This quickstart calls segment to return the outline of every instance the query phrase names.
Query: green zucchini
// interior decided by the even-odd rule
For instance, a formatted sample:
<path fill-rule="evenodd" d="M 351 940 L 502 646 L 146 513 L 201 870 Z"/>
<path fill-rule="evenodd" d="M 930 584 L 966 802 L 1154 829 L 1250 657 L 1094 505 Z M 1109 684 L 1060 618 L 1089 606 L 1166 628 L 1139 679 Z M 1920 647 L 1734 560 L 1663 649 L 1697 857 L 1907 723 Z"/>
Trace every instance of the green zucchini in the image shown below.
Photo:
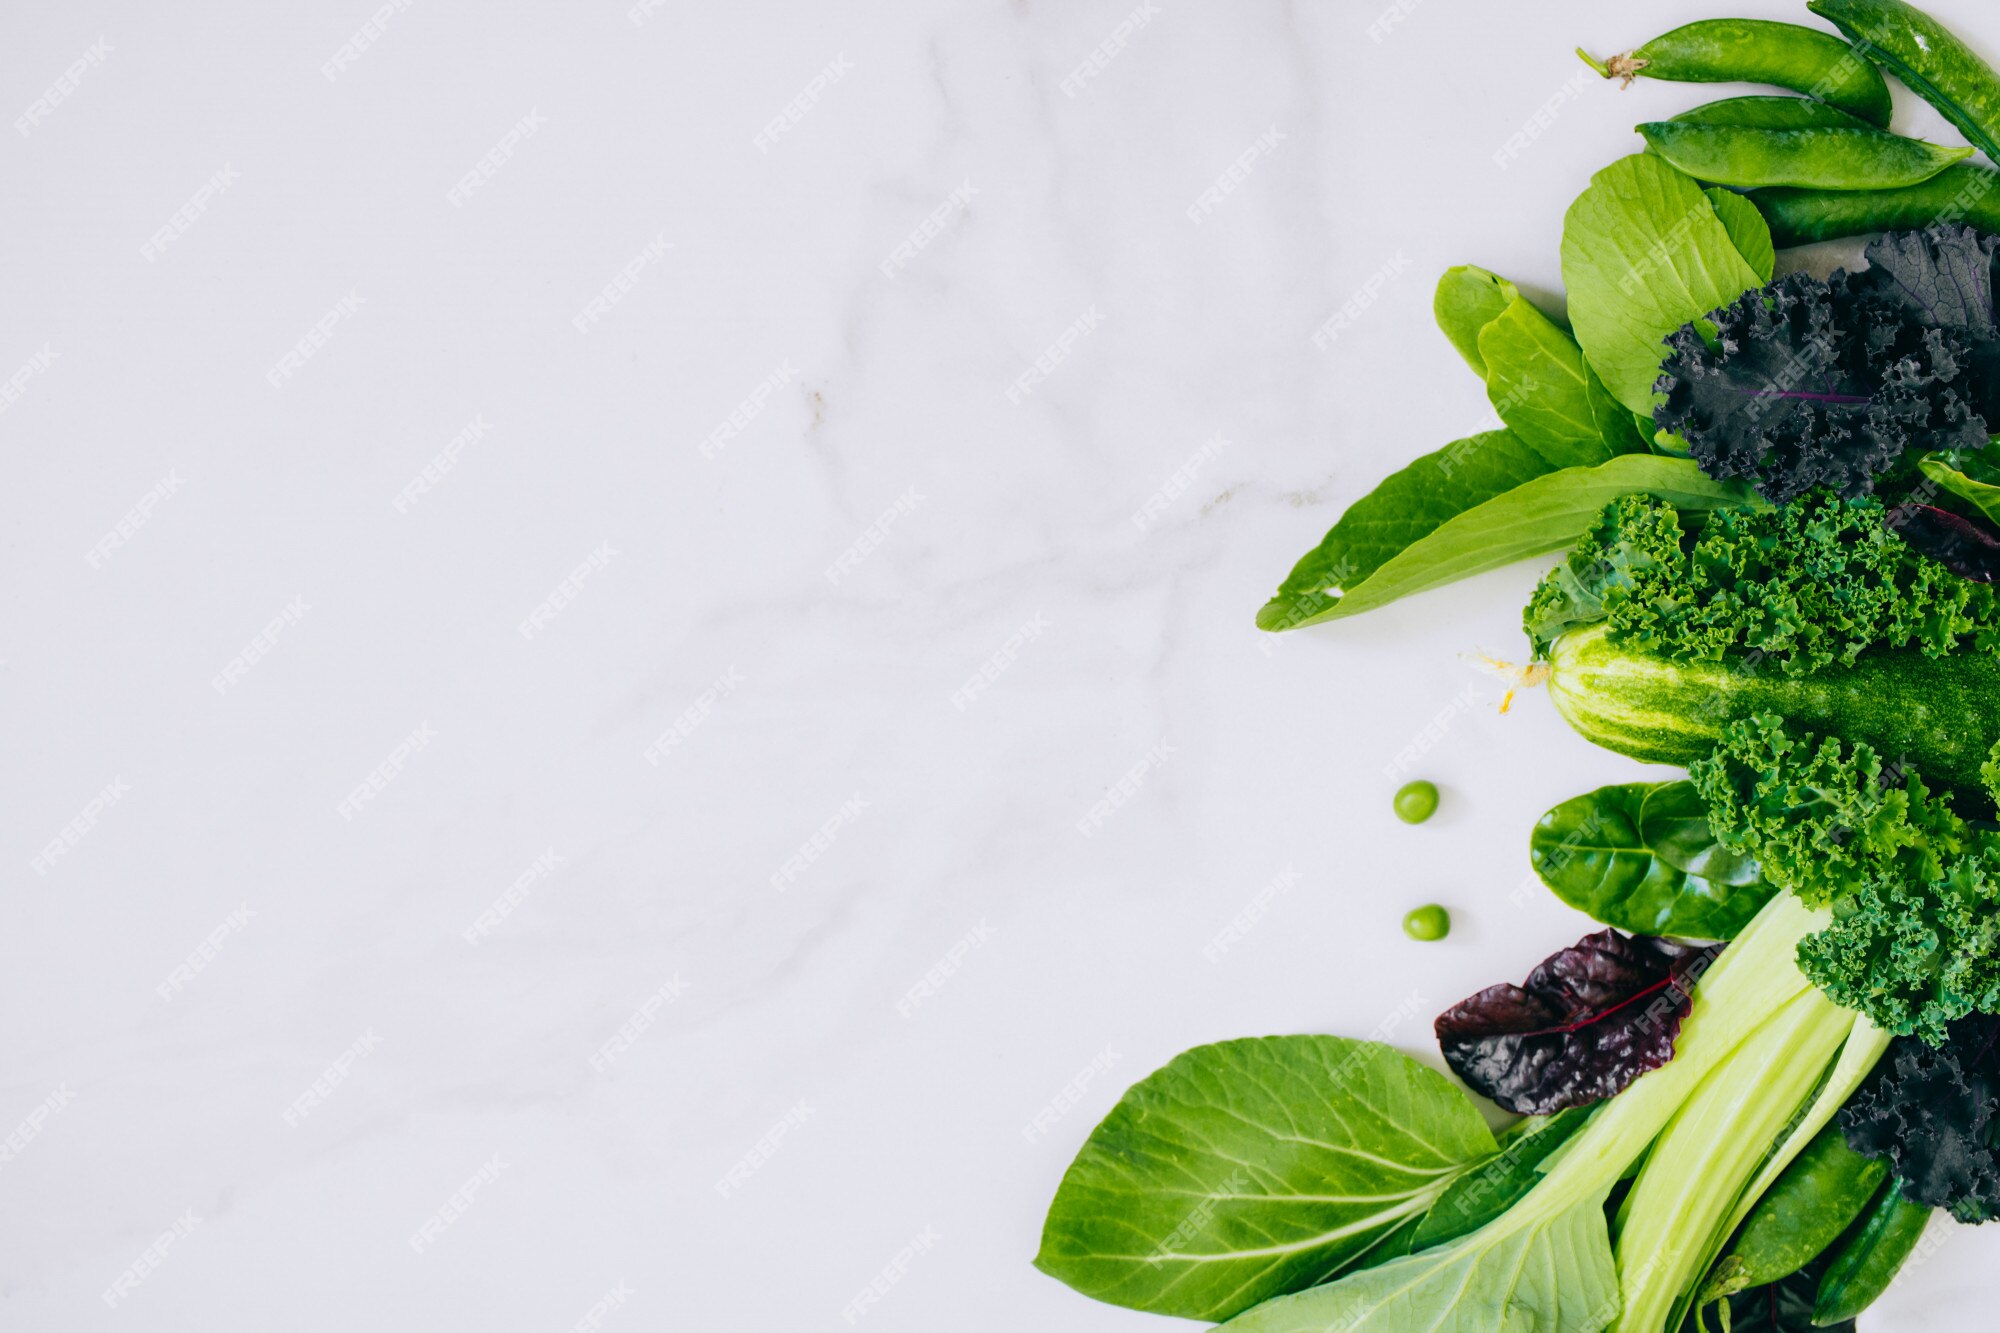
<path fill-rule="evenodd" d="M 1809 732 L 1869 743 L 1887 763 L 1907 762 L 1935 786 L 1981 791 L 1980 768 L 2000 735 L 2000 657 L 1972 649 L 1937 659 L 1911 649 L 1867 652 L 1852 666 L 1831 666 L 1806 677 L 1792 677 L 1747 657 L 1717 662 L 1677 662 L 1610 639 L 1602 623 L 1568 631 L 1552 645 L 1546 681 L 1556 709 L 1577 732 L 1600 746 L 1638 759 L 1683 766 L 1709 754 L 1729 724 L 1760 714 L 1777 714 Z"/>

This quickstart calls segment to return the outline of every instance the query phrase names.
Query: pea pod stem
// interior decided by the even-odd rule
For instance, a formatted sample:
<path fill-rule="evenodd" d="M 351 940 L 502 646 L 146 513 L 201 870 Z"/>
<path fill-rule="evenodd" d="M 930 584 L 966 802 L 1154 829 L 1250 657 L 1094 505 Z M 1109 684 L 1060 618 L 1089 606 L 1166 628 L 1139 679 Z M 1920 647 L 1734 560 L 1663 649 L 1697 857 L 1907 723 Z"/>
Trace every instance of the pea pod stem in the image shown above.
<path fill-rule="evenodd" d="M 1713 19 L 1682 25 L 1628 52 L 1599 61 L 1580 49 L 1578 54 L 1604 78 L 1622 78 L 1627 85 L 1636 77 L 1685 82 L 1751 82 L 1792 89 L 1845 110 L 1876 126 L 1887 127 L 1891 110 L 1890 95 L 1881 73 L 1868 58 L 1833 34 L 1789 23 L 1749 19 Z"/>
<path fill-rule="evenodd" d="M 1583 47 L 1576 47 L 1576 54 L 1594 71 L 1604 78 L 1609 79 L 1614 77 L 1606 62 L 1599 60 L 1593 56 Z"/>

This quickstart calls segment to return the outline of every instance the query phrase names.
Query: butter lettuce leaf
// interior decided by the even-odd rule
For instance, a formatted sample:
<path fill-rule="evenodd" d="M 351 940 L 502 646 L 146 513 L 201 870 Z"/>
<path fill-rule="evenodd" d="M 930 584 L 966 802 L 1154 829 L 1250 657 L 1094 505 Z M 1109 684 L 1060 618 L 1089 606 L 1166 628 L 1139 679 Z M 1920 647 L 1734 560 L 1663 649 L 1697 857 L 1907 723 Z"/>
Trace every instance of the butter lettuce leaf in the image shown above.
<path fill-rule="evenodd" d="M 1611 394 L 1635 413 L 1651 418 L 1666 336 L 1693 321 L 1698 321 L 1766 281 L 1742 252 L 1710 199 L 1693 179 L 1656 156 L 1638 153 L 1603 168 L 1565 216 L 1561 267 L 1568 297 L 1568 313 L 1578 342 Z"/>

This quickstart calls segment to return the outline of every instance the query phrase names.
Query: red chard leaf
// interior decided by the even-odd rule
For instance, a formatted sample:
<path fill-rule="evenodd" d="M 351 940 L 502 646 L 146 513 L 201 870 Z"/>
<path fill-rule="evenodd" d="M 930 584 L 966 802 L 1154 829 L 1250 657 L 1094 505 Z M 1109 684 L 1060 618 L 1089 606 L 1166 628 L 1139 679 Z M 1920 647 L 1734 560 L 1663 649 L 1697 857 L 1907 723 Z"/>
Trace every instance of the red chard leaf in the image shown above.
<path fill-rule="evenodd" d="M 1721 946 L 1702 948 L 1606 929 L 1552 955 L 1533 970 L 1523 986 L 1496 984 L 1452 1007 L 1436 1020 L 1436 1031 L 1446 1061 L 1464 1082 L 1508 1110 L 1527 1115 L 1542 1115 L 1603 1100 L 1671 1059 L 1680 1027 L 1691 1005 L 1693 985 Z"/>
<path fill-rule="evenodd" d="M 1983 525 L 1949 511 L 1923 504 L 1905 503 L 1887 512 L 1885 525 L 1919 553 L 1934 560 L 1961 577 L 1975 582 L 1992 583 L 2000 574 L 2000 539 Z"/>

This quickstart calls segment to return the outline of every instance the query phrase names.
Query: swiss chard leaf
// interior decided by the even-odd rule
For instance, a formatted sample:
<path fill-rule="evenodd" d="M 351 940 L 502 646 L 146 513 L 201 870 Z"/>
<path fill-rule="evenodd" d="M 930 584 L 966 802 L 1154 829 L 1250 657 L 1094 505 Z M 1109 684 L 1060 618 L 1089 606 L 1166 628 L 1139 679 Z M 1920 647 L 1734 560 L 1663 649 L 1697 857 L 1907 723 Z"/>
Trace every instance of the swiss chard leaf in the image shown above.
<path fill-rule="evenodd" d="M 1694 982 L 1716 952 L 1645 937 L 1627 937 L 1609 929 L 1589 936 L 1539 963 L 1522 986 L 1503 984 L 1489 987 L 1443 1012 L 1435 1023 L 1445 1060 L 1463 1081 L 1505 1108 L 1522 1114 L 1546 1114 L 1612 1097 L 1643 1074 L 1667 1064 L 1692 1001 Z"/>
<path fill-rule="evenodd" d="M 1623 454 L 1595 466 L 1543 472 L 1541 459 L 1507 431 L 1473 437 L 1417 460 L 1350 507 L 1317 548 L 1302 559 L 1258 617 L 1260 629 L 1285 630 L 1361 613 L 1411 594 L 1568 545 L 1593 526 L 1606 504 L 1632 492 L 1648 492 L 1687 510 L 1739 505 L 1749 498 L 1743 487 L 1711 480 L 1691 461 L 1639 453 Z"/>
<path fill-rule="evenodd" d="M 1581 1107 L 1522 1121 L 1502 1136 L 1500 1153 L 1458 1178 L 1444 1193 L 1416 1229 L 1410 1243 L 1414 1250 L 1426 1249 L 1467 1235 L 1497 1218 L 1528 1194 L 1542 1178 L 1544 1162 L 1575 1135 L 1597 1108 Z"/>
<path fill-rule="evenodd" d="M 1597 1333 L 1614 1319 L 1620 1307 L 1619 1287 L 1604 1210 L 1603 1190 L 1547 1218 L 1533 1217 L 1512 1225 L 1510 1216 L 1459 1240 L 1350 1275 L 1332 1284 L 1267 1302 L 1225 1325 L 1227 1333 L 1538 1333 Z"/>
<path fill-rule="evenodd" d="M 1487 369 L 1489 397 L 1505 425 L 1552 469 L 1595 465 L 1622 453 L 1645 451 L 1647 447 L 1630 414 L 1610 396 L 1584 358 L 1574 339 L 1527 300 L 1517 298 L 1479 333 L 1479 351 Z"/>
<path fill-rule="evenodd" d="M 1479 336 L 1484 327 L 1521 297 L 1515 284 L 1484 269 L 1465 264 L 1448 270 L 1440 279 L 1434 298 L 1434 315 L 1442 331 L 1471 368 L 1483 379 L 1487 376 L 1487 367 L 1479 347 Z"/>
<path fill-rule="evenodd" d="M 1706 803 L 1690 781 L 1610 785 L 1561 803 L 1542 817 L 1530 836 L 1531 863 L 1542 880 L 1560 899 L 1604 924 L 1639 935 L 1725 940 L 1734 938 L 1776 890 L 1764 880 L 1754 859 L 1722 846 L 1709 828 Z"/>
<path fill-rule="evenodd" d="M 1741 251 L 1717 209 L 1694 180 L 1654 155 L 1639 153 L 1603 168 L 1566 214 L 1562 248 L 1562 273 L 1568 296 L 1568 312 L 1577 340 L 1605 385 L 1618 400 L 1640 416 L 1652 417 L 1666 335 L 1726 305 L 1766 280 Z"/>
<path fill-rule="evenodd" d="M 1409 1229 L 1464 1169 L 1495 1154 L 1497 1145 L 1476 1108 L 1448 1079 L 1384 1045 L 1328 1036 L 1297 1036 L 1233 1041 L 1193 1048 L 1132 1088 L 1096 1129 L 1065 1175 L 1046 1222 L 1036 1266 L 1089 1296 L 1132 1308 L 1195 1318 L 1224 1319 L 1271 1297 L 1309 1287 L 1408 1239 Z"/>

